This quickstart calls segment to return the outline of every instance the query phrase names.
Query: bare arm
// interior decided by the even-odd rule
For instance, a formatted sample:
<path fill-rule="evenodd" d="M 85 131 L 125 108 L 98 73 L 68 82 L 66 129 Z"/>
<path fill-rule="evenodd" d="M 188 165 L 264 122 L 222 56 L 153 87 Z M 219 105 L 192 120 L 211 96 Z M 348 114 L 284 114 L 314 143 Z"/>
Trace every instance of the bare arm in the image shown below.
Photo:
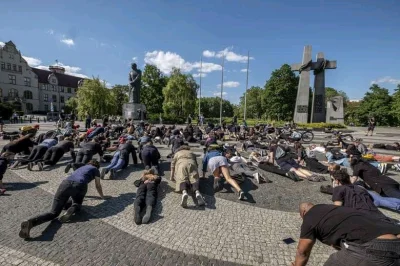
<path fill-rule="evenodd" d="M 342 206 L 343 204 L 343 202 L 341 201 L 334 201 L 333 205 L 334 204 L 336 206 Z"/>
<path fill-rule="evenodd" d="M 300 239 L 298 244 L 297 249 L 295 261 L 293 265 L 297 266 L 301 266 L 306 265 L 309 259 L 310 254 L 314 244 L 315 244 L 315 240 L 307 239 Z"/>
<path fill-rule="evenodd" d="M 95 179 L 95 183 L 96 189 L 99 195 L 103 200 L 104 198 L 104 197 L 101 184 L 100 179 L 101 178 L 96 176 Z"/>

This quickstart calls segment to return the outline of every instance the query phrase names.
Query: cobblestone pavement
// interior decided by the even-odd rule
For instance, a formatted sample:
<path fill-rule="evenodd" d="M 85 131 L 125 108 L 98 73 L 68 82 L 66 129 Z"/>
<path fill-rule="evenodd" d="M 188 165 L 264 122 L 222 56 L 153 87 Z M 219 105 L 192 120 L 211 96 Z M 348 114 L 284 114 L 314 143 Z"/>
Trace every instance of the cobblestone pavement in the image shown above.
<path fill-rule="evenodd" d="M 290 237 L 298 241 L 301 220 L 297 212 L 298 202 L 310 200 L 315 203 L 330 203 L 329 196 L 319 193 L 320 183 L 313 183 L 305 181 L 295 183 L 285 178 L 270 174 L 271 184 L 254 184 L 251 180 L 246 186 L 254 188 L 250 191 L 255 203 L 238 201 L 236 193 L 211 193 L 211 180 L 203 180 L 201 187 L 206 196 L 207 207 L 203 208 L 192 207 L 187 209 L 180 208 L 180 195 L 173 192 L 174 184 L 169 181 L 168 162 L 163 162 L 164 177 L 159 189 L 159 198 L 151 224 L 137 226 L 133 221 L 133 203 L 136 189 L 132 182 L 138 178 L 142 170 L 141 166 L 131 166 L 117 174 L 117 180 L 102 180 L 104 194 L 114 196 L 108 201 L 98 200 L 93 183 L 89 187 L 88 196 L 84 203 L 83 212 L 76 216 L 71 223 L 61 225 L 55 221 L 34 228 L 31 233 L 32 239 L 27 241 L 18 238 L 19 223 L 25 219 L 49 209 L 52 201 L 52 197 L 64 176 L 65 159 L 50 171 L 28 171 L 24 168 L 9 171 L 3 179 L 8 186 L 7 196 L 0 197 L 0 211 L 2 218 L 0 225 L 0 265 L 14 265 L 16 259 L 25 258 L 21 263 L 37 258 L 45 266 L 45 262 L 63 265 L 236 265 L 289 265 L 295 256 L 296 244 L 286 245 L 282 240 Z M 309 265 L 321 265 L 334 250 L 319 243 L 313 249 Z M 391 217 L 400 219 L 400 215 L 384 210 Z M 169 150 L 162 146 L 161 152 L 164 159 Z M 202 149 L 194 148 L 200 156 Z"/>

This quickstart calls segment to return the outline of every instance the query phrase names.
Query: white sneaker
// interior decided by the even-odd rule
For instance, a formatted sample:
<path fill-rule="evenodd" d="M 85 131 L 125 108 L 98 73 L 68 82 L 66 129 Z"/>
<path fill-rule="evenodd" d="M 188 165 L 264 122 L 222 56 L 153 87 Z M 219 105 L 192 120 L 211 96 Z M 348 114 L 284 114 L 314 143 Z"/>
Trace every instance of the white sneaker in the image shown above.
<path fill-rule="evenodd" d="M 182 194 L 181 205 L 183 208 L 186 208 L 187 206 L 188 195 L 189 194 L 186 193 Z"/>
<path fill-rule="evenodd" d="M 253 175 L 258 184 L 260 184 L 260 177 L 259 173 L 257 173 L 253 174 Z"/>
<path fill-rule="evenodd" d="M 198 205 L 199 206 L 204 206 L 205 204 L 205 202 L 203 196 L 198 192 L 196 193 L 196 197 Z"/>

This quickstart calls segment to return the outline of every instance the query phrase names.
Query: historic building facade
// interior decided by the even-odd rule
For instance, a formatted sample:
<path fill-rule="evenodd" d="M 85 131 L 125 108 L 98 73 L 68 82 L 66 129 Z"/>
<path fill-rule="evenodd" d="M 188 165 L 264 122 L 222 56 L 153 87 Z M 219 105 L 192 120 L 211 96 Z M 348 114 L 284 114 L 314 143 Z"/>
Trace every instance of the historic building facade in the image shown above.
<path fill-rule="evenodd" d="M 12 41 L 8 41 L 4 47 L 0 47 L 0 102 L 8 102 L 12 103 L 16 111 L 22 111 L 26 114 L 41 111 L 39 112 L 58 111 L 63 110 L 67 100 L 75 95 L 78 88 L 83 83 L 83 78 L 65 74 L 65 68 L 57 65 L 51 66 L 47 69 L 31 68 L 16 47 Z"/>

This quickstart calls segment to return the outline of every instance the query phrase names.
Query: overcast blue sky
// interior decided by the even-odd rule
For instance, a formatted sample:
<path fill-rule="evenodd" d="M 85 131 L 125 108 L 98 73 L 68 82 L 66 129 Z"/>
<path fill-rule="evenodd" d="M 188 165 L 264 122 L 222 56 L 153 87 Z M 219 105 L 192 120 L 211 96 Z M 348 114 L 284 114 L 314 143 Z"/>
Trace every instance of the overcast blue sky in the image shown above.
<path fill-rule="evenodd" d="M 53 1 L 10 0 L 1 2 L 0 42 L 13 41 L 32 65 L 44 67 L 54 63 L 56 59 L 72 73 L 99 77 L 111 84 L 126 84 L 131 61 L 137 62 L 141 69 L 147 63 L 152 63 L 168 74 L 173 66 L 198 76 L 200 59 L 203 54 L 205 76 L 202 81 L 204 94 L 210 96 L 219 91 L 218 86 L 221 82 L 221 56 L 224 52 L 227 56 L 225 67 L 225 98 L 237 103 L 245 89 L 246 77 L 245 69 L 247 52 L 254 59 L 250 60 L 249 86 L 263 86 L 273 70 L 285 63 L 299 63 L 302 58 L 303 46 L 309 44 L 313 46 L 313 60 L 318 52 L 324 52 L 327 59 L 338 61 L 337 70 L 326 70 L 326 85 L 344 91 L 353 99 L 361 99 L 373 81 L 393 91 L 400 78 L 400 0 L 361 0 L 357 1 L 339 0 L 331 1 L 299 0 L 221 0 L 197 1 L 193 0 L 101 1 Z"/>

